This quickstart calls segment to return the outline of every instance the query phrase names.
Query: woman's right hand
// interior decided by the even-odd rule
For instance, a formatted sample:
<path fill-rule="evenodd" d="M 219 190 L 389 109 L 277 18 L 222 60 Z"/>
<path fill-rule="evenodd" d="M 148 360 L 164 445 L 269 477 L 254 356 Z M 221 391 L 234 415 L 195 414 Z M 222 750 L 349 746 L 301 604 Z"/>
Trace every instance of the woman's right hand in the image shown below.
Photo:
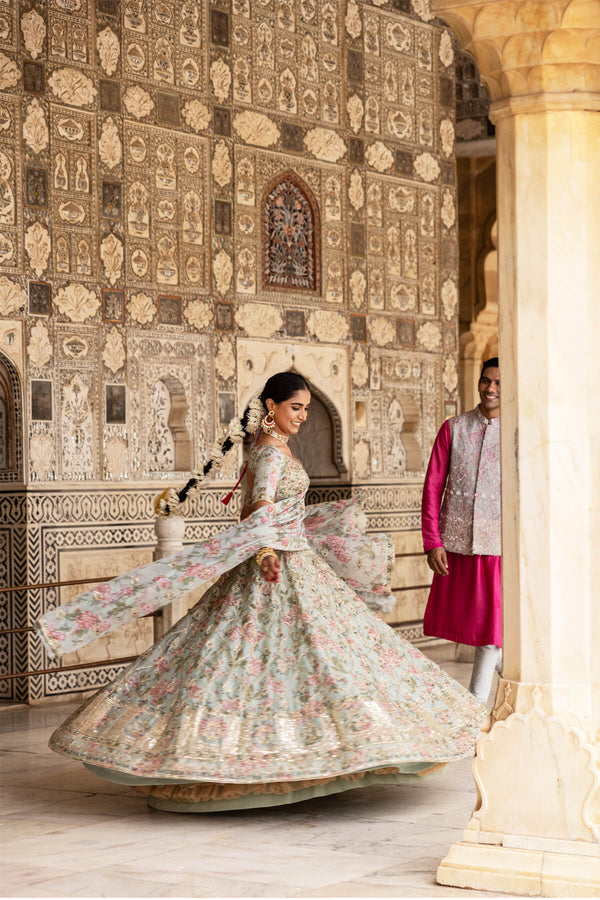
<path fill-rule="evenodd" d="M 280 581 L 280 560 L 274 555 L 270 555 L 263 558 L 259 567 L 262 576 L 267 582 L 276 583 Z"/>

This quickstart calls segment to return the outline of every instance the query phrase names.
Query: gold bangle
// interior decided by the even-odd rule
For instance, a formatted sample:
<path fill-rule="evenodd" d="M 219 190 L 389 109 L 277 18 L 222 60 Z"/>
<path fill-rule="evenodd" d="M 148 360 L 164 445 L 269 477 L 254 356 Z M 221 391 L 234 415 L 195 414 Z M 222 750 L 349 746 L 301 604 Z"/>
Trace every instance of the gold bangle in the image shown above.
<path fill-rule="evenodd" d="M 265 547 L 260 549 L 256 555 L 255 559 L 258 566 L 260 567 L 263 560 L 267 557 L 271 555 L 278 559 L 277 555 L 273 549 L 269 547 Z"/>

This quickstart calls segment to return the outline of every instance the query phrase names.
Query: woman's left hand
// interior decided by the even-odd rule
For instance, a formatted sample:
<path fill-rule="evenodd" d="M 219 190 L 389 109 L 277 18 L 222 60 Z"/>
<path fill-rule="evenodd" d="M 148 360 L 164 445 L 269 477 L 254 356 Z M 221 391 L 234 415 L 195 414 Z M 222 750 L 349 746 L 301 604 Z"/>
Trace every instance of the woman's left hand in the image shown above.
<path fill-rule="evenodd" d="M 267 582 L 276 583 L 280 581 L 280 560 L 274 555 L 269 555 L 262 560 L 259 568 L 262 576 Z"/>

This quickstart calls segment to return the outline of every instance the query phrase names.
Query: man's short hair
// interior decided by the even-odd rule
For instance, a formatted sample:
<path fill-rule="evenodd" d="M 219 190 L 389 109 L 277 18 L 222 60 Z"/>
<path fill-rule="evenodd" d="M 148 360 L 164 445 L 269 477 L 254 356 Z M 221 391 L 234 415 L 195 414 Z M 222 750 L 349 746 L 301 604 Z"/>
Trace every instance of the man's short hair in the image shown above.
<path fill-rule="evenodd" d="M 499 367 L 499 361 L 498 357 L 494 357 L 487 360 L 483 363 L 480 375 L 480 379 L 481 379 L 486 368 L 495 367 Z"/>

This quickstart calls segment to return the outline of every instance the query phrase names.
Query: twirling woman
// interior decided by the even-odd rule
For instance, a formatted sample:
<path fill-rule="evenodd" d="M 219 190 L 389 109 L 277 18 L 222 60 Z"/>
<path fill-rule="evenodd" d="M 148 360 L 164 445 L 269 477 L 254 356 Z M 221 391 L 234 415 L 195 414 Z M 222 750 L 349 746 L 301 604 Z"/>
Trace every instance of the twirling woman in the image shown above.
<path fill-rule="evenodd" d="M 471 754 L 484 710 L 476 699 L 372 613 L 368 605 L 389 609 L 389 576 L 394 552 L 388 535 L 363 535 L 356 500 L 304 507 L 309 478 L 287 443 L 306 420 L 311 394 L 302 376 L 288 372 L 272 376 L 240 422 L 232 422 L 224 450 L 258 430 L 248 460 L 242 521 L 209 540 L 119 577 L 45 615 L 37 625 L 48 649 L 57 654 L 80 646 L 138 616 L 145 615 L 221 573 L 218 580 L 185 617 L 125 671 L 76 711 L 51 737 L 51 748 L 82 761 L 95 773 L 112 781 L 140 786 L 152 807 L 181 812 L 200 812 L 284 804 L 375 783 L 418 781 L 445 763 Z M 181 492 L 162 499 L 162 511 L 168 513 L 223 456 L 216 446 L 211 460 Z"/>

